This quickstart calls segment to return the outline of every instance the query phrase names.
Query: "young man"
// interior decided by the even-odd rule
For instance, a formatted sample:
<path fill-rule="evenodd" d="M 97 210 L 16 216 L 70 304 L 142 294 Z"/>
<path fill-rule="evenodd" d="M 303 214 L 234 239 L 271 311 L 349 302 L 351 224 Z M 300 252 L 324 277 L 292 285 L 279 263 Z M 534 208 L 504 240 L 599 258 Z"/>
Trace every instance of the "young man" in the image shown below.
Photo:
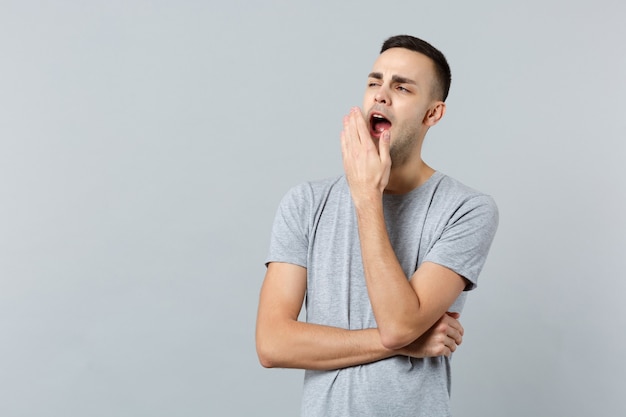
<path fill-rule="evenodd" d="M 275 219 L 265 278 L 261 292 L 257 322 L 257 351 L 263 367 L 305 368 L 302 416 L 450 416 L 450 355 L 462 341 L 463 329 L 457 319 L 464 302 L 466 290 L 474 289 L 497 227 L 498 210 L 492 199 L 431 168 L 421 158 L 422 143 L 428 130 L 444 117 L 451 74 L 445 57 L 427 42 L 404 34 L 386 40 L 368 78 L 362 110 L 354 107 L 344 119 L 341 142 L 345 175 L 337 178 L 303 184 L 290 190 L 281 203 Z M 306 322 L 297 321 L 306 295 Z"/>

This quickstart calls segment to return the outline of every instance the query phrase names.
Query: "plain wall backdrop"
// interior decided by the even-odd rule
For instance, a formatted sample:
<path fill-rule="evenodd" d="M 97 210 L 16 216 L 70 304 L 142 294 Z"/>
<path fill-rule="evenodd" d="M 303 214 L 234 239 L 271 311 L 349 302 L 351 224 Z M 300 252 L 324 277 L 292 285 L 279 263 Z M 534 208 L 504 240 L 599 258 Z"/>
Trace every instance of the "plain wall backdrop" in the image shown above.
<path fill-rule="evenodd" d="M 625 196 L 626 58 L 624 51 L 626 3 L 618 0 L 574 1 L 299 1 L 0 1 L 0 415 L 16 417 L 119 416 L 291 416 L 298 415 L 303 371 L 262 369 L 254 349 L 255 316 L 272 220 L 281 195 L 298 182 L 341 174 L 339 138 L 342 117 L 352 105 L 361 105 L 366 77 L 385 37 L 406 32 L 430 41 L 447 55 L 454 77 L 445 118 L 427 136 L 423 157 L 435 168 L 495 197 L 501 212 L 500 227 L 477 290 L 470 294 L 462 320 L 467 334 L 453 361 L 453 405 L 456 416 L 626 416 L 623 392 L 626 317 L 624 259 L 626 252 Z"/>

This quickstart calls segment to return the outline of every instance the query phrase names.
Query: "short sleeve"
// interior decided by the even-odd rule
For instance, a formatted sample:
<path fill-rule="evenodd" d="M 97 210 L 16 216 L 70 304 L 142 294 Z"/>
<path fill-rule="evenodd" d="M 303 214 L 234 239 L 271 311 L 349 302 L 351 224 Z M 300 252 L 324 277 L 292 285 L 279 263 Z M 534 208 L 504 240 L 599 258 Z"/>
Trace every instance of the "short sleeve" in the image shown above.
<path fill-rule="evenodd" d="M 308 227 L 311 209 L 311 193 L 310 188 L 303 184 L 288 191 L 282 199 L 276 213 L 273 225 L 268 256 L 266 259 L 266 265 L 271 262 L 283 262 L 295 264 L 307 268 L 307 261 L 309 232 Z"/>
<path fill-rule="evenodd" d="M 466 291 L 473 289 L 477 286 L 478 277 L 484 265 L 498 225 L 499 217 L 497 206 L 491 197 L 484 195 L 479 195 L 471 198 L 461 204 L 450 219 L 445 227 L 441 236 L 436 242 L 426 256 L 424 260 L 442 265 L 454 271 L 468 280 L 470 284 L 466 287 Z"/>

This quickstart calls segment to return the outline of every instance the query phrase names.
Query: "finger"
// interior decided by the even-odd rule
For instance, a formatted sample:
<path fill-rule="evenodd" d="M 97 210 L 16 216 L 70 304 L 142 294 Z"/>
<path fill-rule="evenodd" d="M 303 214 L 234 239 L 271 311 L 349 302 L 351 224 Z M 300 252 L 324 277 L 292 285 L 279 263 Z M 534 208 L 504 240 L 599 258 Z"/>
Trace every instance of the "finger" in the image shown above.
<path fill-rule="evenodd" d="M 390 132 L 387 130 L 382 133 L 380 137 L 379 146 L 379 153 L 381 161 L 383 165 L 387 166 L 387 164 L 391 165 L 390 149 Z"/>
<path fill-rule="evenodd" d="M 356 125 L 355 124 L 360 139 L 362 143 L 368 147 L 374 147 L 374 143 L 371 139 L 369 129 L 364 116 L 359 107 L 353 108 L 354 112 L 354 117 Z"/>
<path fill-rule="evenodd" d="M 459 320 L 457 319 L 461 316 L 457 313 L 446 313 L 442 318 L 442 322 L 445 323 L 450 326 L 455 328 L 457 331 L 461 333 L 461 336 L 464 332 L 464 329 Z"/>
<path fill-rule="evenodd" d="M 354 140 L 360 144 L 364 144 L 364 143 L 359 127 L 359 120 L 360 110 L 356 107 L 352 107 L 349 116 L 349 128 Z"/>
<path fill-rule="evenodd" d="M 451 337 L 447 337 L 445 341 L 444 342 L 445 347 L 451 352 L 457 351 L 456 350 L 459 344 L 455 338 Z"/>
<path fill-rule="evenodd" d="M 460 345 L 462 342 L 463 338 L 462 334 L 455 329 L 451 327 L 447 334 L 448 337 L 454 341 L 456 345 Z"/>
<path fill-rule="evenodd" d="M 343 129 L 341 133 L 341 140 L 342 152 L 344 159 L 349 157 L 352 149 L 353 139 L 352 141 L 351 127 L 350 114 L 344 116 L 343 121 Z"/>
<path fill-rule="evenodd" d="M 345 161 L 348 154 L 348 145 L 347 143 L 345 131 L 342 131 L 340 137 L 341 148 L 343 160 L 345 165 Z"/>
<path fill-rule="evenodd" d="M 455 320 L 450 317 L 445 317 L 447 318 L 443 318 L 437 326 L 437 331 L 444 335 L 447 338 L 454 340 L 456 344 L 461 344 L 463 335 L 462 332 L 462 328 L 455 325 L 454 322 Z"/>

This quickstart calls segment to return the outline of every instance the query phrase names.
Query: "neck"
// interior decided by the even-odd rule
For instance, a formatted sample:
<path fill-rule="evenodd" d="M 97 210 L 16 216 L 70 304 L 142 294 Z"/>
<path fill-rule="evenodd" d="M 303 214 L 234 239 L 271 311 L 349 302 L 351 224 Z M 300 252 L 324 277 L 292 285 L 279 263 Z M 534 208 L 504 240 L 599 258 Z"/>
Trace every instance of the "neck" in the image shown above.
<path fill-rule="evenodd" d="M 404 194 L 409 192 L 422 185 L 434 174 L 435 170 L 429 166 L 420 158 L 415 162 L 409 163 L 409 161 L 401 166 L 397 167 L 392 166 L 389 181 L 385 189 L 385 193 L 390 194 Z"/>
<path fill-rule="evenodd" d="M 385 189 L 385 193 L 390 194 L 405 194 L 417 188 L 427 181 L 433 174 L 435 170 L 426 164 L 421 157 L 421 150 L 425 132 L 414 141 L 414 145 L 408 156 L 405 160 L 400 162 L 392 160 L 392 164 L 389 181 Z"/>

